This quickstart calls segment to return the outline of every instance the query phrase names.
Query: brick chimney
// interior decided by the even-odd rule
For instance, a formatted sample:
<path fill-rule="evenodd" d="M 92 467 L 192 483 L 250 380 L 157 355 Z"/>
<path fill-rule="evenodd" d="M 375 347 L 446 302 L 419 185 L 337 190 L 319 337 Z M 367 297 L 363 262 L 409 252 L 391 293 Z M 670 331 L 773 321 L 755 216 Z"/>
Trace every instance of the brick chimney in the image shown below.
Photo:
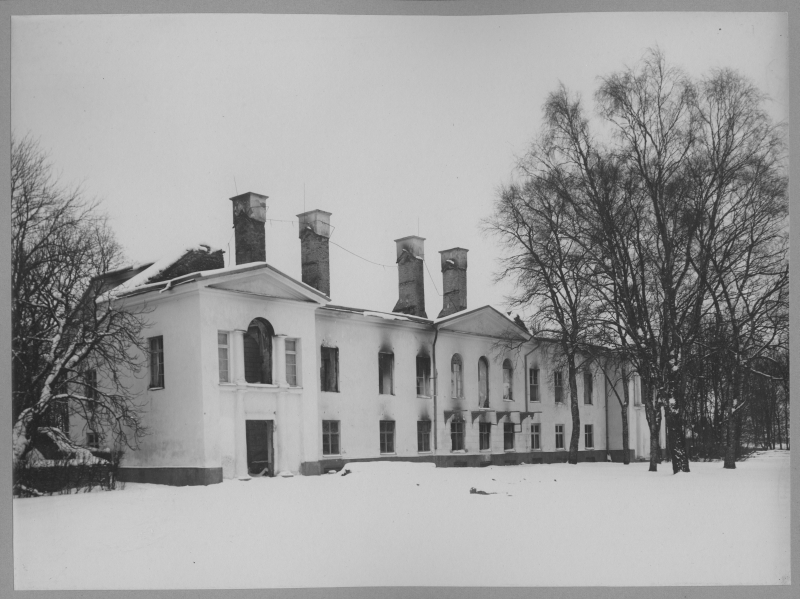
<path fill-rule="evenodd" d="M 301 257 L 302 281 L 330 297 L 330 274 L 329 251 L 329 240 L 331 233 L 330 219 L 331 213 L 320 210 L 311 210 L 297 215 L 299 222 L 299 236 L 301 240 Z"/>
<path fill-rule="evenodd" d="M 409 236 L 396 240 L 398 272 L 399 278 L 399 299 L 393 310 L 395 312 L 427 318 L 425 310 L 424 291 L 424 238 L 416 236 Z"/>
<path fill-rule="evenodd" d="M 441 251 L 441 267 L 443 275 L 443 307 L 438 316 L 440 318 L 467 309 L 467 249 L 457 247 Z"/>
<path fill-rule="evenodd" d="M 268 196 L 248 192 L 230 198 L 233 204 L 233 220 L 235 232 L 236 265 L 266 260 L 265 249 L 265 236 L 266 202 Z"/>

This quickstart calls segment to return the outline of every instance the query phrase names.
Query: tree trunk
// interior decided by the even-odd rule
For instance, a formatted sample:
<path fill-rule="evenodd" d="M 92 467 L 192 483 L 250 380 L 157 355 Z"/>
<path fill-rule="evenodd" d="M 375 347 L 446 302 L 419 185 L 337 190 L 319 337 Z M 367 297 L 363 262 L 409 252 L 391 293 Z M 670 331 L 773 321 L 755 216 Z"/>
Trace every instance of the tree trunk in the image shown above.
<path fill-rule="evenodd" d="M 726 449 L 724 463 L 724 468 L 729 469 L 736 469 L 736 430 L 734 414 L 734 410 L 738 403 L 741 391 L 741 371 L 737 363 L 734 367 L 733 375 L 734 379 L 732 392 L 732 396 L 728 402 L 726 408 L 727 427 L 726 444 Z"/>
<path fill-rule="evenodd" d="M 622 376 L 623 395 L 624 401 L 621 407 L 623 452 L 623 464 L 627 465 L 630 464 L 629 437 L 628 411 L 629 401 L 628 375 L 623 365 Z"/>
<path fill-rule="evenodd" d="M 667 439 L 668 449 L 674 474 L 681 472 L 690 472 L 689 465 L 688 456 L 685 449 L 685 430 L 682 416 L 679 405 L 668 405 L 666 409 Z"/>
<path fill-rule="evenodd" d="M 661 416 L 660 412 L 654 405 L 654 400 L 652 391 L 652 387 L 646 374 L 640 374 L 642 389 L 642 399 L 644 403 L 646 418 L 650 433 L 650 457 L 649 472 L 657 472 L 657 464 L 660 463 L 659 455 L 660 451 L 659 442 L 659 435 L 661 420 Z"/>
<path fill-rule="evenodd" d="M 578 451 L 580 435 L 580 416 L 578 403 L 577 382 L 577 377 L 574 354 L 568 353 L 567 357 L 568 363 L 568 372 L 570 393 L 570 397 L 572 420 L 572 431 L 570 445 L 568 463 L 573 464 L 578 464 Z"/>

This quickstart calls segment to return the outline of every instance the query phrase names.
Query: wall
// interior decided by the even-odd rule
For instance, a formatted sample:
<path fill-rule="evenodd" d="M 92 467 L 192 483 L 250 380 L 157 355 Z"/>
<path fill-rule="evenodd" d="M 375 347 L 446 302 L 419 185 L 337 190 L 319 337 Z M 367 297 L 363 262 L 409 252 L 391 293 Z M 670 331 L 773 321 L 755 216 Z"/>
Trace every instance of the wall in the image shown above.
<path fill-rule="evenodd" d="M 273 419 L 276 472 L 287 470 L 294 473 L 300 473 L 302 462 L 316 461 L 319 450 L 320 438 L 315 434 L 319 421 L 317 405 L 318 369 L 316 354 L 314 310 L 317 304 L 273 298 L 262 298 L 212 289 L 202 289 L 201 294 L 201 321 L 202 396 L 204 400 L 204 426 L 207 430 L 206 451 L 210 463 L 221 465 L 225 479 L 236 476 L 236 450 L 238 421 L 236 402 L 242 400 L 245 419 Z M 250 322 L 259 316 L 272 324 L 275 334 L 298 340 L 298 384 L 296 388 L 279 387 L 279 367 L 285 367 L 276 350 L 277 342 L 273 340 L 273 385 L 236 384 L 233 375 L 240 353 L 231 347 L 230 365 L 231 383 L 219 382 L 219 370 L 217 336 L 218 331 L 246 330 Z"/>

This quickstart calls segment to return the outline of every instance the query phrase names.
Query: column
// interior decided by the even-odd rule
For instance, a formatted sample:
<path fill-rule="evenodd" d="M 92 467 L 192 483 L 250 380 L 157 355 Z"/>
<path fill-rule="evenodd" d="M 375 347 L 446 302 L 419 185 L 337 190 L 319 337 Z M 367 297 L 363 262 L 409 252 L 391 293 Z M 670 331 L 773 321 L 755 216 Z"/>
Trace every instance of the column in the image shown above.
<path fill-rule="evenodd" d="M 244 372 L 244 331 L 240 330 L 231 331 L 229 363 L 232 369 L 232 381 L 238 385 L 235 394 L 234 430 L 235 456 L 235 477 L 240 478 L 248 476 L 247 465 L 246 432 L 244 399 L 246 382 Z"/>

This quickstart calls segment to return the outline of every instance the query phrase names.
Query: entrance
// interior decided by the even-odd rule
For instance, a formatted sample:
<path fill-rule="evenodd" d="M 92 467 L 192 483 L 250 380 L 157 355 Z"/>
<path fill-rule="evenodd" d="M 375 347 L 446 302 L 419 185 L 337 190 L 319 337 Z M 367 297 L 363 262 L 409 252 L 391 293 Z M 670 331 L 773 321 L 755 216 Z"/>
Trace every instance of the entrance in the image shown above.
<path fill-rule="evenodd" d="M 246 437 L 248 474 L 252 476 L 274 476 L 273 422 L 272 420 L 246 420 Z"/>

